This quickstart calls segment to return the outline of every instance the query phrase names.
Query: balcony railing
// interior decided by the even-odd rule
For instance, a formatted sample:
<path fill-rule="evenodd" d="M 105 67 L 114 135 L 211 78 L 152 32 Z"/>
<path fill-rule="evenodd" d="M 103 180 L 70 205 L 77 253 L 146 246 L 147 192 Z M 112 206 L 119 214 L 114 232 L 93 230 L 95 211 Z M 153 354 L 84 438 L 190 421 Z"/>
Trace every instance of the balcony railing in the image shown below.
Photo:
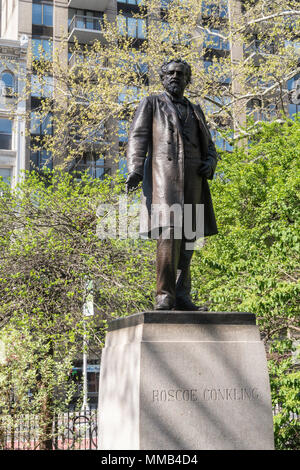
<path fill-rule="evenodd" d="M 275 48 L 276 49 L 274 44 L 266 44 L 262 42 L 259 40 L 253 40 L 248 46 L 244 46 L 244 52 L 250 54 L 256 53 L 263 54 L 275 54 L 276 52 Z"/>
<path fill-rule="evenodd" d="M 71 21 L 69 27 L 69 33 L 73 31 L 75 29 L 80 29 L 96 31 L 101 31 L 101 28 L 102 18 L 100 17 L 84 16 L 78 15 L 74 15 L 74 16 Z"/>
<path fill-rule="evenodd" d="M 102 40 L 103 37 L 102 32 L 102 24 L 103 20 L 101 16 L 98 17 L 94 16 L 88 16 L 74 15 L 69 25 L 69 42 L 73 42 L 76 37 L 79 43 L 91 43 L 95 40 Z"/>
<path fill-rule="evenodd" d="M 71 68 L 75 66 L 79 66 L 83 64 L 84 62 L 84 54 L 76 51 L 70 55 L 68 62 L 70 67 Z"/>
<path fill-rule="evenodd" d="M 79 67 L 83 64 L 88 60 L 86 55 L 83 52 L 75 51 L 70 55 L 69 60 L 69 64 L 70 68 L 75 67 L 73 66 Z M 103 58 L 96 59 L 98 58 L 92 57 L 94 58 L 89 60 L 89 67 L 93 67 L 97 66 L 103 69 L 103 70 L 107 68 L 107 62 L 102 59 Z"/>

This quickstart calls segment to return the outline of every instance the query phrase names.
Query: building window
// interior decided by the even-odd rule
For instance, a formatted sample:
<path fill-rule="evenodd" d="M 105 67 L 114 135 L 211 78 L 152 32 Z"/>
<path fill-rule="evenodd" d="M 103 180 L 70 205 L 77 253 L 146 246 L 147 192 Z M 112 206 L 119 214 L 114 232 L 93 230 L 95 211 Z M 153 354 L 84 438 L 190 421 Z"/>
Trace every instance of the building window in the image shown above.
<path fill-rule="evenodd" d="M 98 402 L 98 392 L 99 382 L 100 368 L 98 360 L 88 359 L 87 364 L 87 389 L 89 405 L 92 406 L 96 406 Z M 82 361 L 74 361 L 74 365 L 71 372 L 71 379 L 77 387 L 77 391 L 73 400 L 72 399 L 72 403 L 75 404 L 77 400 L 82 397 L 83 368 Z"/>
<path fill-rule="evenodd" d="M 40 78 L 36 75 L 32 75 L 31 80 L 31 96 L 33 97 L 40 98 L 44 97 L 45 98 L 51 98 L 53 94 L 53 77 L 49 76 L 45 76 L 42 78 Z"/>
<path fill-rule="evenodd" d="M 11 168 L 0 168 L 0 180 L 2 179 L 5 183 L 9 184 L 10 182 L 12 172 Z"/>
<path fill-rule="evenodd" d="M 104 179 L 105 175 L 110 174 L 110 168 L 105 167 L 105 162 L 104 158 L 98 155 L 91 153 L 87 153 L 89 154 L 84 155 L 76 161 L 70 171 L 78 178 L 80 178 L 82 173 L 86 173 L 94 179 L 95 178 Z"/>
<path fill-rule="evenodd" d="M 119 142 L 126 143 L 128 140 L 127 123 L 127 121 L 125 120 L 120 120 L 119 123 Z"/>
<path fill-rule="evenodd" d="M 119 170 L 121 175 L 126 176 L 128 172 L 127 165 L 127 160 L 125 156 L 124 157 L 127 141 L 128 143 L 128 121 L 124 120 L 119 120 L 119 130 L 118 134 L 119 138 Z"/>
<path fill-rule="evenodd" d="M 92 11 L 80 9 L 69 9 L 68 23 L 69 31 L 75 28 L 84 29 L 94 30 L 99 31 L 101 30 L 101 23 L 103 19 L 103 12 Z"/>
<path fill-rule="evenodd" d="M 1 80 L 2 96 L 11 96 L 15 89 L 15 84 L 14 77 L 13 73 L 12 73 L 8 71 L 4 71 L 1 75 Z"/>
<path fill-rule="evenodd" d="M 126 70 L 131 70 L 140 78 L 144 81 L 148 79 L 148 65 L 146 61 L 146 58 L 144 53 L 139 53 L 137 56 L 134 52 L 130 52 L 129 54 L 132 59 L 126 60 L 122 60 L 118 61 L 118 66 L 121 68 L 128 69 Z"/>
<path fill-rule="evenodd" d="M 207 96 L 207 98 L 205 102 L 205 113 L 210 114 L 212 114 L 219 113 L 220 109 L 224 107 L 225 106 L 230 106 L 231 104 L 231 100 L 232 100 L 230 96 L 224 96 L 221 98 L 218 96 Z"/>
<path fill-rule="evenodd" d="M 272 42 L 268 44 L 261 40 L 255 38 L 249 43 L 251 44 L 245 44 L 243 45 L 243 49 L 246 54 L 254 54 L 252 53 L 261 54 L 276 54 L 276 43 Z"/>
<path fill-rule="evenodd" d="M 4 149 L 11 150 L 12 146 L 12 121 L 9 119 L 0 119 L 0 149 Z"/>
<path fill-rule="evenodd" d="M 287 86 L 290 93 L 291 99 L 292 102 L 289 103 L 288 108 L 289 115 L 292 119 L 295 114 L 296 114 L 300 113 L 300 73 L 289 80 L 288 79 Z"/>
<path fill-rule="evenodd" d="M 51 40 L 49 39 L 36 38 L 32 38 L 32 51 L 33 59 L 35 60 L 39 60 L 42 58 L 45 60 L 52 61 L 53 57 L 53 45 Z"/>
<path fill-rule="evenodd" d="M 214 80 L 217 76 L 217 80 L 221 83 L 225 84 L 229 84 L 231 82 L 231 78 L 230 76 L 223 73 L 223 69 L 221 72 L 220 66 L 216 65 L 210 60 L 205 59 L 203 63 L 205 72 L 210 75 L 212 76 L 213 74 L 214 78 Z"/>
<path fill-rule="evenodd" d="M 293 118 L 295 114 L 299 114 L 300 112 L 300 104 L 295 104 L 291 103 L 290 105 L 289 103 L 289 115 L 292 119 Z"/>
<path fill-rule="evenodd" d="M 53 5 L 40 2 L 39 0 L 34 0 L 32 6 L 32 22 L 34 25 L 53 26 Z"/>
<path fill-rule="evenodd" d="M 214 130 L 211 130 L 211 132 L 212 138 L 217 148 L 221 150 L 231 152 L 233 151 L 233 147 L 232 146 L 228 141 L 224 139 L 220 133 Z"/>
<path fill-rule="evenodd" d="M 126 102 L 138 99 L 138 95 L 140 90 L 138 87 L 134 86 L 127 86 L 125 87 L 124 87 L 121 93 L 119 93 L 118 99 L 119 103 L 126 104 Z"/>
<path fill-rule="evenodd" d="M 143 0 L 118 0 L 118 3 L 124 3 L 130 5 L 137 5 L 141 4 L 141 1 Z"/>
<path fill-rule="evenodd" d="M 121 175 L 125 177 L 127 176 L 128 172 L 127 163 L 127 159 L 123 157 L 122 156 L 119 160 L 119 170 Z"/>
<path fill-rule="evenodd" d="M 146 20 L 143 19 L 130 17 L 131 16 L 118 15 L 117 19 L 118 23 L 119 32 L 121 35 L 130 37 L 134 38 L 145 39 L 146 37 Z"/>
<path fill-rule="evenodd" d="M 204 17 L 217 16 L 221 18 L 227 18 L 228 16 L 228 4 L 227 0 L 222 0 L 218 2 L 211 0 L 207 1 L 207 0 L 202 2 L 202 14 Z"/>
<path fill-rule="evenodd" d="M 53 168 L 52 153 L 44 149 L 41 149 L 36 151 L 31 151 L 31 159 L 30 157 L 31 163 L 31 169 L 36 170 L 41 170 L 46 168 L 51 169 Z"/>
<path fill-rule="evenodd" d="M 161 8 L 166 9 L 167 9 L 172 1 L 173 0 L 161 0 Z"/>
<path fill-rule="evenodd" d="M 262 100 L 258 98 L 252 98 L 247 104 L 246 110 L 249 117 L 255 121 L 269 121 L 276 118 L 277 113 L 276 112 L 276 105 L 271 102 L 266 100 Z"/>
<path fill-rule="evenodd" d="M 288 48 L 293 49 L 296 54 L 300 55 L 300 43 L 299 39 L 298 41 L 289 40 L 285 40 L 285 47 Z"/>
<path fill-rule="evenodd" d="M 46 134 L 51 135 L 53 131 L 52 122 L 52 114 L 48 112 L 47 116 L 40 116 L 39 112 L 32 111 L 31 114 L 31 134 L 34 135 L 44 135 Z"/>
<path fill-rule="evenodd" d="M 216 35 L 208 33 L 206 33 L 204 39 L 203 43 L 204 47 L 209 48 L 220 50 L 229 50 L 230 48 L 229 41 L 225 40 L 224 40 L 220 37 Z M 220 31 L 216 29 L 211 29 L 212 33 L 220 33 Z"/>

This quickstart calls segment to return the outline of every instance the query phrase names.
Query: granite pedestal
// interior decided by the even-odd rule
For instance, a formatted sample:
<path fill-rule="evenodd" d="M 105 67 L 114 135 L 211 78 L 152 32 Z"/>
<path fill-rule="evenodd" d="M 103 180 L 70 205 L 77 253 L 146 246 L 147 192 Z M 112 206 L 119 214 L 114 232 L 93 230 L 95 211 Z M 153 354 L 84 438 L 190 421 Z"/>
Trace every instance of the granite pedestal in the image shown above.
<path fill-rule="evenodd" d="M 101 363 L 99 403 L 99 449 L 112 450 L 179 450 L 274 449 L 273 428 L 269 381 L 265 352 L 253 314 L 236 312 L 230 313 L 203 312 L 147 311 L 125 318 L 115 320 L 110 323 Z"/>

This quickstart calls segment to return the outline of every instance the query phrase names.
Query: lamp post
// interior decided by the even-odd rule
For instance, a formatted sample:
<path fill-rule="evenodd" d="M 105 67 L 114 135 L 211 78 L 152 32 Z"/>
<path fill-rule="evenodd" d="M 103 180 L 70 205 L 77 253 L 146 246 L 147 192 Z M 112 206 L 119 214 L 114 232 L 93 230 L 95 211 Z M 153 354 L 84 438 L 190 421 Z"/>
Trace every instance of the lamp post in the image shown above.
<path fill-rule="evenodd" d="M 86 321 L 85 317 L 92 316 L 94 315 L 93 295 L 92 292 L 93 285 L 93 281 L 89 281 L 87 284 L 87 294 L 86 301 L 83 306 L 84 324 L 83 350 L 83 402 L 81 410 L 84 411 L 89 410 L 88 397 L 88 390 L 87 369 L 87 361 L 88 357 L 87 350 L 88 341 L 86 333 Z"/>

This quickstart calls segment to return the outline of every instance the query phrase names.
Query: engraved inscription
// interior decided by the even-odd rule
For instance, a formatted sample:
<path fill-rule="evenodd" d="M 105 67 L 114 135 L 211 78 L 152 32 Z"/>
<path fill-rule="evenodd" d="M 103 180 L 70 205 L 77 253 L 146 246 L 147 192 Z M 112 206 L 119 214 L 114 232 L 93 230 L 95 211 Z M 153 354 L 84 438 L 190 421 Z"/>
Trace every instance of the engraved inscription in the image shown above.
<path fill-rule="evenodd" d="M 167 390 L 163 389 L 161 390 L 153 390 L 153 401 L 158 401 L 162 402 L 169 401 L 197 401 L 197 395 L 196 397 L 197 389 L 171 389 Z"/>
<path fill-rule="evenodd" d="M 152 390 L 152 402 L 185 401 L 254 401 L 259 399 L 259 393 L 257 388 L 245 387 L 220 388 L 206 387 L 201 392 L 196 389 L 160 389 Z"/>
<path fill-rule="evenodd" d="M 221 400 L 225 401 L 230 401 L 234 400 L 238 401 L 243 400 L 258 400 L 259 396 L 257 388 L 250 388 L 242 387 L 240 388 L 205 388 L 203 392 L 203 399 L 207 401 L 211 400 L 214 401 Z"/>

